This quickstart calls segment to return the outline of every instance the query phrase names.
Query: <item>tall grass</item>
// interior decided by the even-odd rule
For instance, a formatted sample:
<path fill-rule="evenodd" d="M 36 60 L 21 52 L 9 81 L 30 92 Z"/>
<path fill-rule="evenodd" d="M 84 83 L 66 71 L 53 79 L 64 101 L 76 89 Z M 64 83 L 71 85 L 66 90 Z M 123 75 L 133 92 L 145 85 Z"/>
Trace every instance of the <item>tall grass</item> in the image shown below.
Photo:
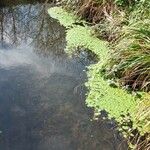
<path fill-rule="evenodd" d="M 119 78 L 122 85 L 127 85 L 131 87 L 131 88 L 135 90 L 137 89 L 149 91 L 150 89 L 150 20 L 143 20 L 127 26 L 128 27 L 123 28 L 123 34 L 117 42 L 115 43 L 113 55 L 109 64 L 111 69 L 110 68 L 109 73 Z"/>

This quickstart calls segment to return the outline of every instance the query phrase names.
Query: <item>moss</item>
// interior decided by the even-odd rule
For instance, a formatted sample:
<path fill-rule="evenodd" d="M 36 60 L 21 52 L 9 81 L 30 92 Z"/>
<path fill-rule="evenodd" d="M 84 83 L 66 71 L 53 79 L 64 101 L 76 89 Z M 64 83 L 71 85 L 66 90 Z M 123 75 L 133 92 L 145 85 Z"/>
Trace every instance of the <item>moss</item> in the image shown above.
<path fill-rule="evenodd" d="M 65 51 L 66 49 L 66 52 L 71 54 L 73 51 L 75 47 L 80 47 L 80 46 L 91 50 L 98 56 L 101 61 L 102 62 L 106 61 L 108 57 L 108 50 L 106 42 L 99 40 L 96 36 L 95 37 L 91 28 L 85 25 L 84 27 L 82 26 L 77 25 L 73 24 L 79 19 L 77 17 L 72 14 L 69 13 L 64 10 L 63 8 L 59 7 L 53 7 L 48 10 L 48 12 L 50 15 L 52 17 L 59 20 L 59 21 L 63 26 L 67 27 L 67 33 L 66 37 L 67 45 Z M 82 22 L 84 21 L 79 21 Z"/>
<path fill-rule="evenodd" d="M 132 95 L 127 93 L 125 90 L 118 88 L 111 87 L 109 82 L 107 81 L 102 77 L 100 69 L 101 69 L 101 64 L 97 63 L 98 64 L 92 65 L 89 68 L 88 77 L 88 81 L 86 84 L 86 86 L 90 89 L 90 93 L 89 91 L 86 101 L 88 106 L 96 108 L 97 111 L 104 110 L 105 110 L 109 113 L 109 117 L 111 118 L 115 118 L 119 123 L 122 120 L 121 115 L 127 115 L 129 112 L 132 117 L 133 117 L 137 104 L 137 100 Z"/>
<path fill-rule="evenodd" d="M 102 41 L 97 38 L 92 34 L 92 30 L 88 27 L 77 26 L 73 28 L 72 28 L 67 31 L 67 37 L 66 35 L 67 44 L 66 51 L 69 53 L 71 53 L 74 48 L 79 46 L 80 48 L 80 46 L 89 49 L 95 53 L 99 58 L 102 64 L 103 63 L 108 59 L 108 50 L 106 42 Z"/>
<path fill-rule="evenodd" d="M 137 127 L 138 129 L 143 136 L 146 133 L 150 133 L 150 106 L 149 108 L 150 104 L 150 93 L 146 93 L 148 94 L 145 94 L 142 100 L 142 101 L 139 102 L 136 108 L 135 115 L 135 119 L 134 117 L 135 121 L 134 121 L 135 123 L 134 125 L 136 129 Z M 150 139 L 150 134 L 149 136 L 149 141 Z"/>
<path fill-rule="evenodd" d="M 48 12 L 52 18 L 59 20 L 60 24 L 66 27 L 72 26 L 76 21 L 77 20 L 79 19 L 74 15 L 71 13 L 66 12 L 62 7 L 54 7 L 49 9 L 48 8 Z"/>

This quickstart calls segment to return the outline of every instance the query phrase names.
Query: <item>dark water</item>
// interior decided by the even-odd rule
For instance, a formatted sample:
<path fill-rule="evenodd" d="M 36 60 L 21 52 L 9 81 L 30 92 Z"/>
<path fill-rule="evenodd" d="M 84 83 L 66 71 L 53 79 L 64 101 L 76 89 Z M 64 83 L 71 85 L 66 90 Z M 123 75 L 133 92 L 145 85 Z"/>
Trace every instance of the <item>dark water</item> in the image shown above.
<path fill-rule="evenodd" d="M 85 104 L 85 90 L 84 83 L 86 79 L 85 67 L 90 62 L 85 58 L 78 57 L 70 58 L 65 54 L 64 50 L 66 42 L 65 39 L 65 29 L 56 21 L 48 16 L 46 10 L 48 6 L 41 4 L 31 4 L 17 5 L 15 0 L 15 4 L 5 7 L 0 7 L 0 150 L 126 150 L 125 144 L 117 132 L 113 129 L 114 125 L 111 121 L 107 121 L 99 120 L 90 122 L 91 114 Z M 6 2 L 4 6 L 8 6 Z"/>

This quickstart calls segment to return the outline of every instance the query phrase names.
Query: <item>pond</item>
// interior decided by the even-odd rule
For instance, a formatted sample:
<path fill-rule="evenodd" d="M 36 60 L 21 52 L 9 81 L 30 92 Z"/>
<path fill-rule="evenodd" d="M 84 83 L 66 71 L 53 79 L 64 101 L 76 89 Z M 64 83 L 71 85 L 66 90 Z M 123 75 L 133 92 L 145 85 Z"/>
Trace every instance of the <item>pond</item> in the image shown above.
<path fill-rule="evenodd" d="M 60 25 L 57 21 L 51 18 L 47 13 L 47 8 L 52 6 L 50 4 L 36 3 L 29 3 L 28 1 L 25 3 L 15 0 L 13 4 L 11 5 L 6 2 L 1 4 L 0 11 L 0 150 L 126 150 L 126 144 L 115 129 L 115 123 L 109 120 L 104 121 L 102 119 L 91 121 L 93 112 L 87 108 L 85 103 L 86 95 L 86 89 L 84 85 L 86 78 L 86 66 L 88 66 L 91 61 L 85 56 L 80 55 L 78 56 L 68 57 L 64 50 L 66 44 L 65 37 L 65 28 Z"/>

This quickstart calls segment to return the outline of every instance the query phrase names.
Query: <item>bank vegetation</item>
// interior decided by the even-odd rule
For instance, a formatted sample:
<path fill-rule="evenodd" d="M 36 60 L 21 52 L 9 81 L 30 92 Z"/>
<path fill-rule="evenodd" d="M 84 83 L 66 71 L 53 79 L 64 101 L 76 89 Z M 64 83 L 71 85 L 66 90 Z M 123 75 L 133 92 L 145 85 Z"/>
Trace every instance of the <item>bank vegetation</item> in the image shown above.
<path fill-rule="evenodd" d="M 107 110 L 109 118 L 113 118 L 119 123 L 119 129 L 128 140 L 129 145 L 131 149 L 140 150 L 150 150 L 150 1 L 148 0 L 62 0 L 59 4 L 67 11 L 69 12 L 62 20 L 67 18 L 72 13 L 78 18 L 76 22 L 72 21 L 75 19 L 72 15 L 66 24 L 67 28 L 70 28 L 67 33 L 67 37 L 68 45 L 66 49 L 68 51 L 74 47 L 86 47 L 97 55 L 99 60 L 96 64 L 91 65 L 88 69 L 88 79 L 87 86 L 89 90 L 86 101 L 88 106 L 94 107 L 96 112 L 100 112 L 102 110 Z M 61 19 L 57 15 L 53 18 Z M 106 47 L 103 41 L 107 41 Z M 80 22 L 79 20 L 85 20 Z"/>

